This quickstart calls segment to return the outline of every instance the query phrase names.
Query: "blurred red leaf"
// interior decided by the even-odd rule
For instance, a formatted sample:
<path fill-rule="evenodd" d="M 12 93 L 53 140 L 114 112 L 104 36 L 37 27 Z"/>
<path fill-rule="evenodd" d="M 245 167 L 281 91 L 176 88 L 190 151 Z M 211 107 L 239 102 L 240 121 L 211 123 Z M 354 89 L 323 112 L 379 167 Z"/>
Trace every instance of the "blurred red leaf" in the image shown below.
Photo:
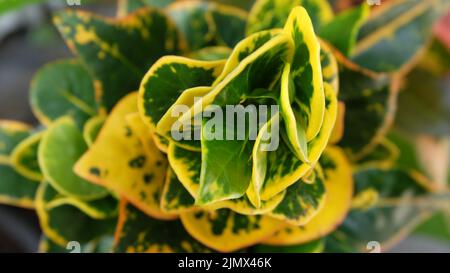
<path fill-rule="evenodd" d="M 436 37 L 442 44 L 446 46 L 446 47 L 450 52 L 450 12 L 440 20 L 436 25 L 434 29 L 434 33 Z"/>

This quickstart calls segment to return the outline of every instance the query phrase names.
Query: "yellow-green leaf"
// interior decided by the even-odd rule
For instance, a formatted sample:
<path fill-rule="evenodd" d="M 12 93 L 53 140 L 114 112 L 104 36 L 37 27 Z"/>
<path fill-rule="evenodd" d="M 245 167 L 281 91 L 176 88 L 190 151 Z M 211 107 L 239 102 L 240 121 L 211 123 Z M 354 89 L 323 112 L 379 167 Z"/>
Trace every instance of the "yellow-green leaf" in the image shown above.
<path fill-rule="evenodd" d="M 78 10 L 68 10 L 58 13 L 54 18 L 55 24 L 70 48 L 77 55 L 96 81 L 96 87 L 97 97 L 101 99 L 102 104 L 109 110 L 125 95 L 137 89 L 145 73 L 156 60 L 165 55 L 178 54 L 183 50 L 183 42 L 173 22 L 162 11 L 151 8 L 143 8 L 125 17 L 114 19 L 101 17 L 90 13 Z"/>
<path fill-rule="evenodd" d="M 52 188 L 47 182 L 41 182 L 36 195 L 36 210 L 39 220 L 41 228 L 45 236 L 61 247 L 66 247 L 68 242 L 73 241 L 77 241 L 82 244 L 86 243 L 103 236 L 112 234 L 117 220 L 115 217 L 106 219 L 98 220 L 90 217 L 77 207 L 72 204 L 66 203 L 57 204 L 48 206 L 54 200 L 60 197 L 57 191 Z"/>
<path fill-rule="evenodd" d="M 138 115 L 134 122 L 138 124 L 129 124 L 126 117 L 130 114 L 137 113 L 137 93 L 132 93 L 121 100 L 113 110 L 107 119 L 95 142 L 76 164 L 75 169 L 76 173 L 87 180 L 100 184 L 122 196 L 149 215 L 156 218 L 165 219 L 174 219 L 174 215 L 164 213 L 160 208 L 160 199 L 167 167 L 167 162 L 164 155 L 153 144 L 151 136 Z M 147 141 L 142 142 L 141 133 L 148 137 Z"/>
<path fill-rule="evenodd" d="M 253 216 L 247 216 L 238 214 L 226 209 L 215 210 L 215 211 L 188 212 L 180 215 L 182 223 L 190 235 L 207 246 L 222 252 L 229 252 L 238 250 L 254 244 L 269 236 L 282 227 L 279 221 L 266 216 L 259 215 Z"/>
<path fill-rule="evenodd" d="M 201 244 L 188 234 L 179 220 L 165 221 L 161 221 L 154 218 L 150 217 L 126 202 L 125 200 L 122 200 L 120 205 L 119 216 L 115 237 L 114 252 L 143 252 L 162 253 L 173 252 L 177 253 L 196 252 L 211 252 L 211 250 Z"/>
<path fill-rule="evenodd" d="M 74 121 L 69 117 L 64 117 L 59 119 L 49 127 L 43 136 L 38 151 L 38 159 L 40 168 L 46 180 L 60 193 L 66 195 L 75 197 L 86 200 L 91 200 L 103 197 L 108 193 L 106 189 L 100 186 L 91 183 L 76 175 L 73 170 L 74 165 L 87 149 L 87 146 L 83 139 L 82 135 Z"/>
<path fill-rule="evenodd" d="M 14 166 L 15 170 L 23 176 L 31 180 L 40 182 L 43 178 L 43 176 L 39 166 L 38 159 L 38 148 L 42 138 L 45 132 L 39 132 L 32 135 L 24 140 L 16 146 L 11 155 L 11 164 Z"/>
<path fill-rule="evenodd" d="M 326 197 L 325 202 L 321 210 L 308 222 L 304 225 L 299 227 L 291 225 L 278 232 L 272 237 L 264 241 L 265 244 L 276 245 L 288 245 L 305 243 L 322 237 L 333 231 L 343 221 L 349 210 L 351 205 L 351 200 L 353 192 L 353 181 L 351 167 L 345 155 L 342 150 L 336 147 L 328 147 L 325 151 L 320 160 L 320 164 L 324 173 Z"/>

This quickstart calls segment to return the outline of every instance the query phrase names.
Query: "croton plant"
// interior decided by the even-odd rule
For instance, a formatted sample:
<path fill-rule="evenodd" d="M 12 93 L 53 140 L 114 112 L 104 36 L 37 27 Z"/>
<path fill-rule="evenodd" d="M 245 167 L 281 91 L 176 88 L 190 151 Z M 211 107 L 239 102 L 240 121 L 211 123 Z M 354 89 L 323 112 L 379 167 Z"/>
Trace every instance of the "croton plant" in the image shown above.
<path fill-rule="evenodd" d="M 109 18 L 72 8 L 54 14 L 53 21 L 74 56 L 45 65 L 35 74 L 30 87 L 30 104 L 40 124 L 34 127 L 15 121 L 0 121 L 0 200 L 4 203 L 35 209 L 43 232 L 40 252 L 64 252 L 74 242 L 78 242 L 84 252 L 287 252 L 366 251 L 367 242 L 378 241 L 384 250 L 390 247 L 427 216 L 445 207 L 449 200 L 446 187 L 440 187 L 425 175 L 403 166 L 398 159 L 402 150 L 389 134 L 396 110 L 398 91 L 407 92 L 406 78 L 436 46 L 431 46 L 433 24 L 448 10 L 449 2 L 445 0 L 390 0 L 375 9 L 364 3 L 336 11 L 333 5 L 340 1 L 312 0 L 275 0 L 237 1 L 162 1 L 119 0 L 117 17 Z M 193 130 L 200 130 L 201 137 L 197 140 L 175 139 L 170 132 L 176 122 L 196 119 L 193 109 L 215 104 L 219 106 L 278 105 L 280 110 L 259 127 L 256 139 L 211 139 L 205 135 L 208 118 L 203 117 Z M 259 147 L 267 140 L 263 136 L 274 127 L 274 119 L 279 119 L 279 144 L 277 149 L 267 152 Z M 170 113 L 179 104 L 189 109 L 176 118 Z M 232 128 L 215 128 L 224 133 Z"/>

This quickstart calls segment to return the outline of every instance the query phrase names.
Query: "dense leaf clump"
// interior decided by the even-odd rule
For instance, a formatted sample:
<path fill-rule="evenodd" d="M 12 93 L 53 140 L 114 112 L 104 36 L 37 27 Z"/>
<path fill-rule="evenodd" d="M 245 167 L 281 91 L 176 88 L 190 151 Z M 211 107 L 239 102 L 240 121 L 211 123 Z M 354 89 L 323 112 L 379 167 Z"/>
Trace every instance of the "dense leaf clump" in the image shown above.
<path fill-rule="evenodd" d="M 398 149 L 386 136 L 393 121 L 401 79 L 413 68 L 427 47 L 433 24 L 448 7 L 445 1 L 394 0 L 375 10 L 364 4 L 336 13 L 327 0 L 256 0 L 249 11 L 231 4 L 201 1 L 137 1 L 120 1 L 117 18 L 106 18 L 78 10 L 61 11 L 54 16 L 54 23 L 74 55 L 73 59 L 62 60 L 46 65 L 37 72 L 31 84 L 30 99 L 32 108 L 41 125 L 35 128 L 13 121 L 0 121 L 0 202 L 36 209 L 43 232 L 41 251 L 64 251 L 68 241 L 80 241 L 84 251 L 150 252 L 275 251 L 286 252 L 363 251 L 367 241 L 388 242 L 425 215 L 437 209 L 415 200 L 427 200 L 434 205 L 436 190 L 425 176 L 397 165 Z M 230 105 L 235 107 L 262 106 L 272 110 L 266 119 L 255 111 L 256 120 L 245 119 L 245 134 L 239 139 L 236 128 L 217 124 L 210 130 L 214 115 L 211 106 L 223 111 Z M 188 124 L 187 135 L 201 137 L 178 139 L 173 134 L 175 124 Z M 186 111 L 177 116 L 172 115 L 176 106 L 184 106 Z M 275 150 L 262 149 L 270 141 L 278 142 Z M 232 135 L 233 139 L 215 138 L 211 135 Z M 257 122 L 257 131 L 249 130 Z M 280 138 L 270 133 L 278 130 Z M 378 221 L 385 224 L 381 230 Z"/>

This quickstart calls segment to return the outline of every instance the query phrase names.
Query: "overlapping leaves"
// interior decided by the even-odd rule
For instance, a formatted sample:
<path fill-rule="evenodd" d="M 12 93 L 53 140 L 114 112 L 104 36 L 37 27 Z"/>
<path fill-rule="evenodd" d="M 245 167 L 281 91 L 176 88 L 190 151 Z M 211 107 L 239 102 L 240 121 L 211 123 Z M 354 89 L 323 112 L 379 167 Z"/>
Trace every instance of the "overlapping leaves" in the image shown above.
<path fill-rule="evenodd" d="M 341 228 L 327 240 L 327 249 L 342 250 L 342 241 L 351 242 L 352 250 L 361 248 L 360 242 L 375 238 L 386 243 L 404 227 L 416 221 L 415 215 L 432 209 L 421 205 L 429 190 L 415 183 L 418 176 L 398 170 L 384 170 L 395 165 L 397 147 L 384 138 L 394 114 L 398 77 L 391 72 L 407 70 L 426 43 L 432 22 L 446 8 L 444 0 L 424 1 L 396 0 L 369 16 L 369 8 L 364 4 L 335 15 L 326 0 L 258 0 L 248 14 L 239 8 L 203 1 L 185 1 L 181 2 L 144 0 L 120 1 L 118 19 L 109 19 L 83 12 L 63 11 L 55 17 L 55 24 L 78 59 L 61 61 L 44 67 L 35 77 L 31 89 L 31 105 L 45 129 L 31 130 L 28 126 L 9 122 L 0 122 L 0 201 L 27 207 L 36 207 L 45 236 L 42 251 L 61 251 L 69 240 L 77 240 L 96 249 L 109 242 L 116 223 L 117 197 L 122 198 L 113 250 L 123 252 L 191 252 L 236 251 L 258 243 L 265 244 L 252 250 L 319 251 L 325 246 L 322 238 L 334 230 L 344 219 L 352 205 L 353 210 Z M 204 110 L 212 104 L 223 110 L 227 106 L 279 106 L 280 112 L 272 111 L 268 119 L 259 120 L 255 139 L 250 139 L 252 120 L 245 120 L 246 130 L 243 139 L 237 139 L 238 132 L 226 126 L 215 127 L 212 133 L 234 136 L 233 140 L 211 139 L 212 116 L 218 112 Z M 200 135 L 200 139 L 175 139 L 172 133 L 173 125 L 191 121 L 188 136 Z M 367 220 L 396 222 L 386 231 L 367 227 Z M 346 155 L 357 164 L 356 189 L 353 197 L 352 167 Z M 260 148 L 270 141 L 278 142 L 278 149 L 267 151 Z M 185 109 L 177 118 L 171 115 L 173 108 L 185 105 Z M 399 38 L 411 41 L 409 49 L 400 48 Z M 277 129 L 281 132 L 279 139 L 263 137 Z M 197 120 L 199 107 L 210 115 Z M 164 56 L 181 53 L 188 57 Z M 68 228 L 67 221 L 76 223 Z"/>

